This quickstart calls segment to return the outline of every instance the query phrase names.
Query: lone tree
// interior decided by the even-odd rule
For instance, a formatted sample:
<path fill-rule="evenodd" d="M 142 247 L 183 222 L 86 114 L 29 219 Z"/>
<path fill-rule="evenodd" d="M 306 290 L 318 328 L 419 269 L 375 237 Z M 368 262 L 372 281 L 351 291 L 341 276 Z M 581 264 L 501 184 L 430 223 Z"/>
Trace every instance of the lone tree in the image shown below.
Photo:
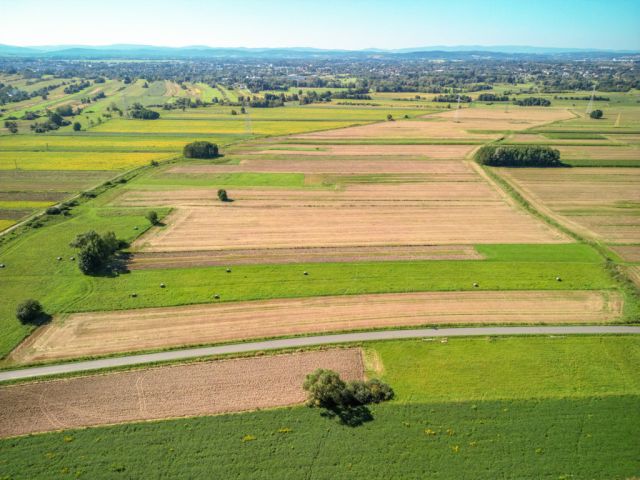
<path fill-rule="evenodd" d="M 191 158 L 208 159 L 217 157 L 219 153 L 218 146 L 213 143 L 205 141 L 197 141 L 188 144 L 183 148 L 183 153 L 186 158 Z"/>
<path fill-rule="evenodd" d="M 590 116 L 593 119 L 601 119 L 603 116 L 603 111 L 599 109 L 598 109 L 591 111 Z"/>
<path fill-rule="evenodd" d="M 82 127 L 81 124 L 81 123 L 76 121 L 76 122 L 73 123 L 73 130 L 76 131 L 80 131 Z"/>
<path fill-rule="evenodd" d="M 44 315 L 44 311 L 42 305 L 37 300 L 31 299 L 27 299 L 18 305 L 16 312 L 16 316 L 19 321 L 23 324 L 32 324 L 37 323 L 41 320 Z"/>
<path fill-rule="evenodd" d="M 220 201 L 224 202 L 228 202 L 229 200 L 226 190 L 222 189 L 219 189 L 217 192 L 217 196 Z"/>
<path fill-rule="evenodd" d="M 156 211 L 150 211 L 146 214 L 146 218 L 151 224 L 152 225 L 157 225 L 159 222 L 158 215 Z"/>
<path fill-rule="evenodd" d="M 78 235 L 74 241 L 70 243 L 70 246 L 81 249 L 78 255 L 78 265 L 81 271 L 85 274 L 94 274 L 98 273 L 106 268 L 115 253 L 122 245 L 113 232 L 108 232 L 101 235 L 92 230 L 83 234 Z"/>
<path fill-rule="evenodd" d="M 388 385 L 376 379 L 365 381 L 358 380 L 347 382 L 343 381 L 335 371 L 323 369 L 319 369 L 306 376 L 303 387 L 308 393 L 307 405 L 311 407 L 320 407 L 332 410 L 365 405 L 390 400 L 394 397 L 393 389 Z"/>

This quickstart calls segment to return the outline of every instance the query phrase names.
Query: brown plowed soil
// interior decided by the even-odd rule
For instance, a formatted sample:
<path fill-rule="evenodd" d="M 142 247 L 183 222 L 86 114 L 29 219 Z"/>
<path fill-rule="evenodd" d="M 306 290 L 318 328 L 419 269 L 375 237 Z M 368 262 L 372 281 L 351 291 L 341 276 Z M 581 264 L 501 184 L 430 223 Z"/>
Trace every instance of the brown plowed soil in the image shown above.
<path fill-rule="evenodd" d="M 40 330 L 12 354 L 12 362 L 29 362 L 159 348 L 311 333 L 373 328 L 440 324 L 608 322 L 621 314 L 622 298 L 618 293 L 590 291 L 475 291 L 471 292 L 436 292 L 339 296 L 207 304 L 187 306 L 73 314 L 61 322 L 56 321 Z"/>
<path fill-rule="evenodd" d="M 166 418 L 218 414 L 290 405 L 302 402 L 306 397 L 301 385 L 306 375 L 318 368 L 327 368 L 338 372 L 343 378 L 351 380 L 363 378 L 362 356 L 359 349 L 335 349 L 331 350 L 217 361 L 145 369 L 133 371 L 17 385 L 0 388 L 0 437 L 4 437 L 71 428 Z"/>
<path fill-rule="evenodd" d="M 483 258 L 472 245 L 449 245 L 445 246 L 427 245 L 407 246 L 353 247 L 327 248 L 308 248 L 228 250 L 172 252 L 140 252 L 132 255 L 127 266 L 132 270 L 149 269 L 182 268 L 205 266 L 241 265 L 246 264 L 336 262 L 422 260 L 478 260 Z"/>

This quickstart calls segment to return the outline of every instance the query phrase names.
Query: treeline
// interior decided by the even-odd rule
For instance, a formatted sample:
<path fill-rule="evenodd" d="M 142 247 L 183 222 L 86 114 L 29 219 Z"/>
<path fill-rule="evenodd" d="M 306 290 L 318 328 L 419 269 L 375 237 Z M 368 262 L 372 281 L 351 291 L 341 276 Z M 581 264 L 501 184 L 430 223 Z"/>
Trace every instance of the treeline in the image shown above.
<path fill-rule="evenodd" d="M 518 99 L 514 101 L 515 104 L 521 106 L 550 106 L 551 102 L 547 99 L 540 97 L 528 97 L 523 99 Z"/>
<path fill-rule="evenodd" d="M 507 102 L 510 100 L 509 96 L 505 95 L 499 95 L 491 93 L 483 93 L 478 96 L 478 101 L 491 102 Z"/>
<path fill-rule="evenodd" d="M 472 98 L 466 95 L 450 94 L 445 95 L 439 95 L 433 98 L 433 102 L 452 103 L 457 103 L 459 98 L 460 103 L 468 103 L 472 102 Z"/>
<path fill-rule="evenodd" d="M 560 100 L 587 101 L 590 101 L 592 97 L 587 95 L 583 96 L 558 96 L 556 95 L 552 98 Z M 593 98 L 594 101 L 610 101 L 610 97 L 609 97 L 594 95 Z"/>
<path fill-rule="evenodd" d="M 153 110 L 148 109 L 141 104 L 136 102 L 130 108 L 128 113 L 130 117 L 135 119 L 152 120 L 158 119 L 161 115 L 159 113 Z"/>
<path fill-rule="evenodd" d="M 72 94 L 77 93 L 89 87 L 92 84 L 87 80 L 72 84 L 64 88 L 64 90 L 63 90 L 65 94 Z"/>
<path fill-rule="evenodd" d="M 565 165 L 560 160 L 560 152 L 556 149 L 546 146 L 514 145 L 485 145 L 478 150 L 475 155 L 475 159 L 479 164 L 483 165 L 503 167 L 560 167 Z"/>

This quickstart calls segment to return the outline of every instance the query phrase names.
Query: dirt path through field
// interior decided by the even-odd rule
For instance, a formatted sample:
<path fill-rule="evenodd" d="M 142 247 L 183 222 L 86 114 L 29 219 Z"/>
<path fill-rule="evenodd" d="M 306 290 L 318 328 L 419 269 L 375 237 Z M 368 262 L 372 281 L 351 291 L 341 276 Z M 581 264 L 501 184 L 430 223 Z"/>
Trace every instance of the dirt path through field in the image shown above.
<path fill-rule="evenodd" d="M 133 371 L 0 387 L 0 437 L 12 436 L 63 429 L 156 419 L 216 414 L 290 405 L 302 402 L 306 398 L 302 385 L 306 375 L 318 368 L 327 368 L 338 372 L 345 380 L 363 379 L 362 355 L 359 349 L 350 348 L 280 355 L 205 362 L 183 365 L 159 367 Z M 239 439 L 247 432 L 238 432 Z"/>
<path fill-rule="evenodd" d="M 623 300 L 618 292 L 578 291 L 475 291 L 471 292 L 437 292 L 336 296 L 195 305 L 189 306 L 73 314 L 62 322 L 56 321 L 40 330 L 11 354 L 12 363 L 21 363 L 171 347 L 300 334 L 362 329 L 436 324 L 529 323 L 601 323 L 615 320 L 621 313 Z"/>

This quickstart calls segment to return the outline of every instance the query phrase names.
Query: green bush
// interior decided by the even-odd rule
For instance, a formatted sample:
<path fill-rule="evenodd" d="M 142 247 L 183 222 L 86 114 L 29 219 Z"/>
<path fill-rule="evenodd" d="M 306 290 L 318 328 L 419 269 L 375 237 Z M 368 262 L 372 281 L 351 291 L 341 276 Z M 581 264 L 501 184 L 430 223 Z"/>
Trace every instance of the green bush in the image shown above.
<path fill-rule="evenodd" d="M 475 155 L 475 159 L 480 165 L 497 166 L 520 167 L 559 167 L 564 165 L 560 160 L 560 152 L 556 149 L 546 146 L 512 145 L 487 145 L 480 148 Z"/>
<path fill-rule="evenodd" d="M 193 158 L 208 159 L 217 157 L 219 153 L 218 146 L 213 143 L 205 141 L 198 141 L 186 144 L 183 150 L 183 155 L 187 158 Z"/>
<path fill-rule="evenodd" d="M 361 406 L 390 400 L 394 397 L 394 393 L 390 386 L 376 379 L 365 381 L 356 381 L 344 382 L 337 373 L 331 370 L 319 369 L 306 376 L 303 388 L 309 393 L 307 405 L 313 407 L 321 407 L 330 409 Z"/>
<path fill-rule="evenodd" d="M 18 305 L 16 312 L 16 316 L 19 321 L 23 324 L 28 324 L 37 323 L 41 319 L 44 314 L 44 311 L 42 306 L 37 300 L 29 299 Z"/>
<path fill-rule="evenodd" d="M 595 109 L 597 110 L 593 110 L 590 114 L 590 117 L 593 119 L 601 119 L 603 116 L 603 111 L 599 109 Z"/>
<path fill-rule="evenodd" d="M 153 225 L 157 225 L 159 221 L 157 212 L 153 211 L 149 211 L 146 215 L 146 219 Z"/>

